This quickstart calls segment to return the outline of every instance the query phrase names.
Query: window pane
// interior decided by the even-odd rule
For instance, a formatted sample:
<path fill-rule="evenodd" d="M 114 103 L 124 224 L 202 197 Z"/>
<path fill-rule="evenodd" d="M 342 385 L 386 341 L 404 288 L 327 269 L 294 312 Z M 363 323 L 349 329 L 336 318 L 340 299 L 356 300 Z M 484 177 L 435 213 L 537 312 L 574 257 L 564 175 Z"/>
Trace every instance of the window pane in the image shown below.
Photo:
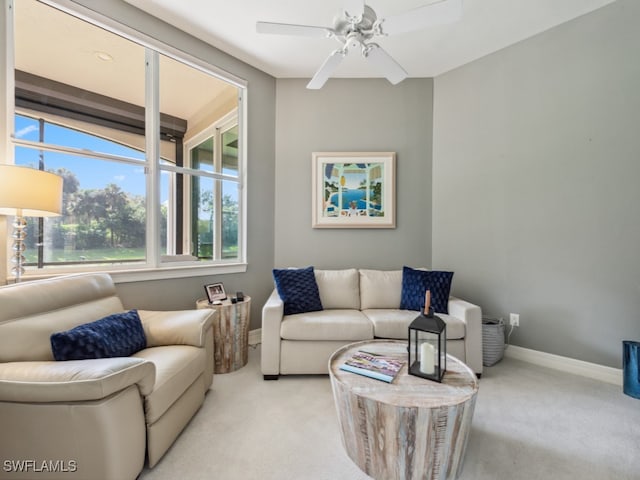
<path fill-rule="evenodd" d="M 91 151 L 133 158 L 141 160 L 145 160 L 145 156 L 144 151 L 136 150 L 112 141 L 100 138 L 95 135 L 84 133 L 76 130 L 45 122 L 44 127 L 44 143 L 64 145 Z"/>
<path fill-rule="evenodd" d="M 239 186 L 236 182 L 223 181 L 222 186 L 222 259 L 238 258 L 239 254 L 238 246 L 239 216 Z"/>
<path fill-rule="evenodd" d="M 15 139 L 41 143 L 42 149 L 18 147 L 14 150 L 16 164 L 51 171 L 63 177 L 63 215 L 59 217 L 29 220 L 28 228 L 26 258 L 29 265 L 41 268 L 83 264 L 107 265 L 146 261 L 146 177 L 143 164 L 145 160 L 144 113 L 145 49 L 137 44 L 35 0 L 15 1 Z M 135 159 L 139 164 L 104 160 L 92 157 L 93 152 Z M 86 152 L 86 156 L 71 155 L 49 151 L 49 145 L 68 147 Z"/>
<path fill-rule="evenodd" d="M 39 133 L 40 129 L 38 120 L 36 119 L 20 115 L 15 115 L 15 138 L 20 139 L 37 142 L 39 141 Z"/>
<path fill-rule="evenodd" d="M 218 260 L 226 257 L 238 258 L 238 238 L 237 185 L 223 187 L 220 181 L 198 176 L 196 172 L 221 173 L 238 176 L 237 142 L 238 130 L 232 119 L 238 105 L 238 88 L 203 71 L 164 55 L 159 55 L 160 67 L 160 113 L 173 122 L 176 147 L 176 165 L 195 171 L 193 175 L 182 173 L 165 176 L 167 184 L 162 184 L 163 200 L 167 197 L 167 254 L 172 255 L 191 255 L 204 260 Z M 169 124 L 161 120 L 161 129 Z M 229 221 L 230 226 L 225 230 L 225 221 Z M 224 194 L 229 197 L 228 201 L 223 199 Z M 178 127 L 184 128 L 181 134 Z"/>
<path fill-rule="evenodd" d="M 97 136 L 99 131 L 105 132 L 105 129 L 95 128 L 96 134 L 89 134 L 72 128 L 68 128 L 42 119 L 24 115 L 16 115 L 15 119 L 16 125 L 16 135 L 22 139 L 54 145 L 62 145 L 84 150 L 103 153 L 141 160 L 145 160 L 144 151 L 134 149 Z M 143 137 L 135 143 L 144 144 Z"/>
<path fill-rule="evenodd" d="M 238 176 L 238 128 L 237 125 L 232 128 L 222 133 L 222 173 L 229 175 Z"/>
<path fill-rule="evenodd" d="M 146 221 L 145 192 L 145 176 L 143 167 L 45 151 L 40 153 L 32 149 L 17 147 L 15 151 L 16 164 L 37 169 L 38 163 L 34 163 L 34 154 L 40 157 L 45 169 L 63 177 L 63 216 L 45 219 L 41 240 L 39 236 L 39 219 L 29 219 L 25 255 L 28 265 L 37 265 L 41 268 L 55 264 L 72 264 L 95 263 L 106 264 L 145 261 Z"/>
<path fill-rule="evenodd" d="M 215 206 L 215 198 L 214 185 L 215 181 L 210 178 L 193 176 L 191 179 L 192 197 L 191 195 L 192 203 L 191 215 L 192 221 L 192 231 L 193 255 L 203 259 L 213 259 L 215 250 L 215 232 L 214 228 L 216 211 Z"/>
<path fill-rule="evenodd" d="M 214 140 L 212 136 L 199 144 L 190 151 L 190 165 L 192 169 L 210 172 L 214 172 Z"/>
<path fill-rule="evenodd" d="M 40 116 L 68 129 L 60 131 L 45 129 L 44 142 L 98 152 L 132 156 L 144 159 L 144 103 L 145 49 L 140 45 L 34 0 L 15 1 L 16 34 L 15 53 L 16 111 L 36 118 Z M 16 122 L 16 138 L 38 141 L 31 132 L 25 132 L 24 126 Z M 114 151 L 114 145 L 121 146 L 120 150 Z M 108 139 L 107 143 L 102 142 L 99 138 Z M 90 133 L 83 136 L 80 132 Z"/>
<path fill-rule="evenodd" d="M 167 171 L 161 171 L 161 185 L 160 189 L 161 205 L 160 232 L 158 232 L 160 244 L 161 255 L 175 255 L 174 245 L 170 243 L 169 228 L 169 222 L 173 220 L 168 217 L 174 211 L 171 207 L 174 197 L 173 192 L 174 178 L 175 174 Z"/>

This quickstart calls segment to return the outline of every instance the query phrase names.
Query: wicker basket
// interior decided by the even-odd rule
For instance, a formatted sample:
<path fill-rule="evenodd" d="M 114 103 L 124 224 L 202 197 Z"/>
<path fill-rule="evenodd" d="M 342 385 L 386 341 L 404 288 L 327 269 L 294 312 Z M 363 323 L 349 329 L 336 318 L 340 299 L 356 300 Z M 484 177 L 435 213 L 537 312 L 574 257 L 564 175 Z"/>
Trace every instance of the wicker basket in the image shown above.
<path fill-rule="evenodd" d="M 505 328 L 504 321 L 501 319 L 492 318 L 482 319 L 482 334 L 483 356 L 483 366 L 491 366 L 500 361 L 503 357 L 505 346 Z"/>

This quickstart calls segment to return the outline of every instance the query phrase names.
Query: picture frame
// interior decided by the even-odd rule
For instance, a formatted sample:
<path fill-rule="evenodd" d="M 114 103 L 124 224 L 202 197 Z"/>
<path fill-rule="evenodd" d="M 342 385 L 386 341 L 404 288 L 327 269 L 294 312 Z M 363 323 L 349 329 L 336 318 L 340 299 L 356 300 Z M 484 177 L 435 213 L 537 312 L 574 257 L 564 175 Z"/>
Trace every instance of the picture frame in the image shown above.
<path fill-rule="evenodd" d="M 312 152 L 312 228 L 395 228 L 395 164 L 396 156 L 395 152 Z"/>
<path fill-rule="evenodd" d="M 204 287 L 207 297 L 208 301 L 210 304 L 214 302 L 219 301 L 226 300 L 227 296 L 224 289 L 223 283 L 212 283 L 214 284 L 205 285 Z"/>

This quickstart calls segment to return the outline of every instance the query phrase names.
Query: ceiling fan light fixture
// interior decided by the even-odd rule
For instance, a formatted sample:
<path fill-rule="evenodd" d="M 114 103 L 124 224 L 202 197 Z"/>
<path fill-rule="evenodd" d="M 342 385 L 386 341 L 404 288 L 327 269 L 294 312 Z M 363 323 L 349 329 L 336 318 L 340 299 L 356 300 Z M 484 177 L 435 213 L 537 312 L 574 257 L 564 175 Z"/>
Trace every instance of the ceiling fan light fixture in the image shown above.
<path fill-rule="evenodd" d="M 362 35 L 356 32 L 351 32 L 347 37 L 345 41 L 344 46 L 345 53 L 347 52 L 349 47 L 354 48 L 361 46 L 364 48 L 365 45 L 364 40 L 365 40 Z"/>
<path fill-rule="evenodd" d="M 320 89 L 338 66 L 350 48 L 361 47 L 363 56 L 385 77 L 394 85 L 405 79 L 409 75 L 402 66 L 377 44 L 369 42 L 376 36 L 385 37 L 392 34 L 408 32 L 435 25 L 454 22 L 461 17 L 463 0 L 441 0 L 386 18 L 379 18 L 374 10 L 362 0 L 343 0 L 345 4 L 342 14 L 335 18 L 333 28 L 265 22 L 257 22 L 256 26 L 258 33 L 301 35 L 299 36 L 321 36 L 334 37 L 342 44 L 342 48 L 334 51 L 324 62 L 306 87 L 310 89 Z"/>

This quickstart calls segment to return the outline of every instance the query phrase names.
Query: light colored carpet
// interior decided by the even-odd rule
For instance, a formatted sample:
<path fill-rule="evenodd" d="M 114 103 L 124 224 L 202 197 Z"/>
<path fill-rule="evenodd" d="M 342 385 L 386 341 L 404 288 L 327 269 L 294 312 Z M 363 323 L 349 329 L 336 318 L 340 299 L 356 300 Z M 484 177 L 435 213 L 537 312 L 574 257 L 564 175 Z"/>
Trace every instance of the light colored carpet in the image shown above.
<path fill-rule="evenodd" d="M 608 480 L 640 479 L 640 401 L 624 395 L 620 387 L 506 358 L 495 366 L 486 368 L 482 378 L 461 480 Z M 369 478 L 352 463 L 343 450 L 328 376 L 304 376 L 282 377 L 277 381 L 263 381 L 259 366 L 260 347 L 250 350 L 249 364 L 236 372 L 216 376 L 203 406 L 159 464 L 152 470 L 144 469 L 139 480 L 207 479 L 228 480 L 364 480 Z"/>

